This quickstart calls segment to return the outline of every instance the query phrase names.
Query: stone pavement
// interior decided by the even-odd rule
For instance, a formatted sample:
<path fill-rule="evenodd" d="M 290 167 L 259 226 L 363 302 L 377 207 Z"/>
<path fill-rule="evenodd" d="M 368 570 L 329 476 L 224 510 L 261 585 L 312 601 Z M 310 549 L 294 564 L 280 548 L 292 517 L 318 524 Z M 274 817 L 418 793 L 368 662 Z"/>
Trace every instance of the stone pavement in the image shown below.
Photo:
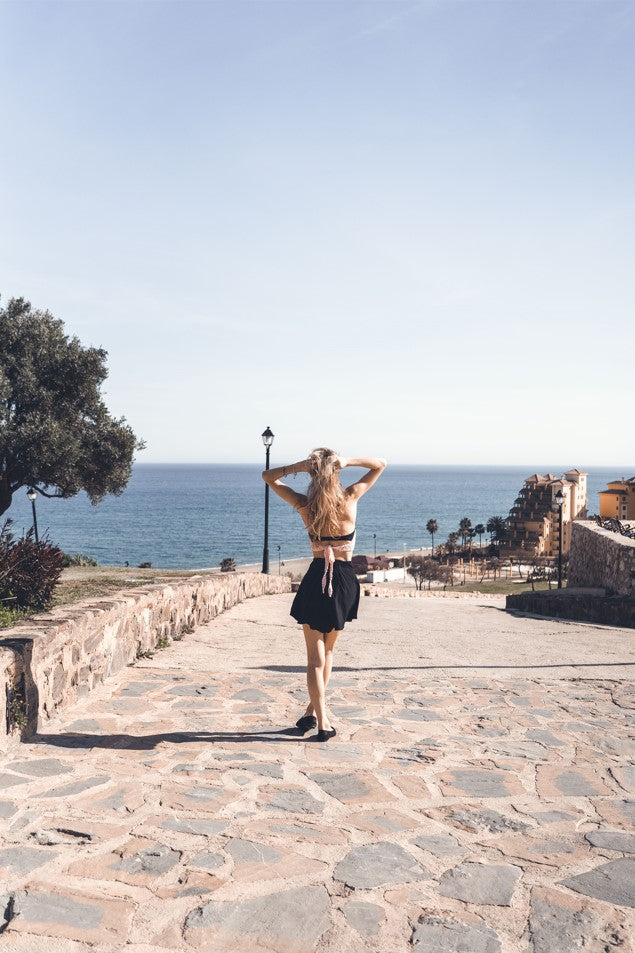
<path fill-rule="evenodd" d="M 253 599 L 126 670 L 41 728 L 39 734 L 0 765 L 0 814 L 4 819 L 0 864 L 5 922 L 0 945 L 13 953 L 148 953 L 165 950 L 246 953 L 347 953 L 360 950 L 429 953 L 632 953 L 635 922 L 635 744 L 633 737 L 635 634 L 631 631 L 510 617 L 500 610 L 502 600 L 362 599 L 360 620 L 347 626 L 336 647 L 335 669 L 328 691 L 337 737 L 322 745 L 290 728 L 306 706 L 303 635 L 288 616 L 290 595 Z"/>

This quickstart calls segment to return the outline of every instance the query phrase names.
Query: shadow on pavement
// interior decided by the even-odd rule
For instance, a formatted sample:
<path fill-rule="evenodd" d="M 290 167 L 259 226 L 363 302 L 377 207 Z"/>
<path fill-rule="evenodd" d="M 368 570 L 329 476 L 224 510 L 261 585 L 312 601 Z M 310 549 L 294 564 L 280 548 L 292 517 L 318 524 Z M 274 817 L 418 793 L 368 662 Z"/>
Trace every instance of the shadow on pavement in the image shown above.
<path fill-rule="evenodd" d="M 547 669 L 563 667 L 570 668 L 614 667 L 635 666 L 635 661 L 627 662 L 598 662 L 596 663 L 567 661 L 539 664 L 478 664 L 442 664 L 413 666 L 351 666 L 335 665 L 332 673 L 343 672 L 384 671 L 396 671 L 452 669 Z M 259 670 L 281 672 L 305 672 L 307 666 L 269 665 L 251 666 L 252 669 Z"/>
<path fill-rule="evenodd" d="M 292 743 L 311 740 L 314 736 L 302 734 L 298 729 L 285 727 L 280 729 L 260 730 L 256 732 L 207 732 L 203 731 L 165 732 L 153 735 L 107 734 L 62 732 L 55 734 L 36 733 L 28 739 L 29 744 L 38 744 L 72 748 L 104 748 L 150 750 L 165 742 L 174 744 L 194 742 L 227 743 L 261 742 Z"/>

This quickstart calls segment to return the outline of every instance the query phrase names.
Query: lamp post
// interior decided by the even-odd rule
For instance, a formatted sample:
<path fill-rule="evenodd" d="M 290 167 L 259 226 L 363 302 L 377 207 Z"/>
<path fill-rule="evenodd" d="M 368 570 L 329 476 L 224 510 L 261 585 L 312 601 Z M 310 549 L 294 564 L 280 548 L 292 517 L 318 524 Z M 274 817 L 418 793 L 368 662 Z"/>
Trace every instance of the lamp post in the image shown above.
<path fill-rule="evenodd" d="M 39 540 L 35 502 L 37 494 L 34 488 L 31 486 L 27 492 L 27 498 L 31 501 L 33 518 L 33 525 L 36 544 Z"/>
<path fill-rule="evenodd" d="M 562 589 L 562 566 L 563 544 L 563 507 L 565 500 L 565 496 L 560 488 L 555 495 L 555 501 L 558 507 L 559 513 L 559 530 L 558 553 L 558 581 L 557 588 Z"/>
<path fill-rule="evenodd" d="M 281 575 L 281 545 L 279 544 L 277 545 L 278 553 L 278 567 L 279 571 L 278 574 Z"/>
<path fill-rule="evenodd" d="M 269 517 L 269 485 L 265 483 L 265 509 L 264 540 L 262 573 L 269 574 L 269 569 L 268 527 Z M 268 470 L 270 461 L 270 449 L 274 438 L 274 434 L 268 426 L 262 434 L 262 438 L 266 451 L 266 462 L 265 469 Z"/>
<path fill-rule="evenodd" d="M 376 537 L 376 533 L 373 533 L 374 547 L 374 558 L 376 559 L 377 554 Z"/>

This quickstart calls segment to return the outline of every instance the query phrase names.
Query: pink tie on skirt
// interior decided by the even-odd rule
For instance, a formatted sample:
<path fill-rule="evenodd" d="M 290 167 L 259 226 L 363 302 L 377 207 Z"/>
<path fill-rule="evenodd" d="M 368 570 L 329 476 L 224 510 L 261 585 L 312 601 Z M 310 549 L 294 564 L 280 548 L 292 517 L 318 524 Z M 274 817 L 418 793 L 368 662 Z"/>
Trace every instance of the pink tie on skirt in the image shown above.
<path fill-rule="evenodd" d="M 329 577 L 328 594 L 331 598 L 333 594 L 332 580 L 333 578 L 333 566 L 335 559 L 334 551 L 332 545 L 328 545 L 324 548 L 325 566 L 322 582 L 322 592 L 324 593 L 326 585 L 327 577 Z"/>

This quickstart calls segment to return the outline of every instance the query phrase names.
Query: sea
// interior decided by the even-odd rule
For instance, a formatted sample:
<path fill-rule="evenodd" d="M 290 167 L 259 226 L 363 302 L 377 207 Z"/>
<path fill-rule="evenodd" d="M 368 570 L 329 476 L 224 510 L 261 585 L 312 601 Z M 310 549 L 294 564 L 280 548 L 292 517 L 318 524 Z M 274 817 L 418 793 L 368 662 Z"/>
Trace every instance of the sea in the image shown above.
<path fill-rule="evenodd" d="M 231 557 L 239 564 L 261 564 L 263 555 L 265 486 L 261 478 L 262 465 L 135 463 L 129 484 L 121 495 L 110 495 L 94 506 L 83 492 L 70 500 L 36 498 L 38 532 L 68 553 L 85 553 L 102 565 L 136 566 L 145 561 L 158 568 L 214 568 L 226 557 Z M 439 523 L 435 543 L 443 542 L 465 516 L 475 525 L 497 515 L 506 516 L 527 476 L 536 472 L 560 475 L 571 466 L 494 466 L 390 465 L 358 505 L 356 552 L 369 554 L 418 549 L 431 545 L 425 524 L 432 518 Z M 303 521 L 291 507 L 270 491 L 269 548 L 270 572 L 284 571 L 285 560 L 311 556 Z M 598 493 L 610 480 L 635 474 L 632 467 L 588 468 L 589 514 L 599 511 Z M 32 509 L 24 488 L 19 490 L 0 523 L 10 516 L 17 536 L 32 524 Z M 308 482 L 306 473 L 285 478 L 290 485 L 302 493 Z M 342 483 L 352 483 L 364 472 L 353 468 L 343 471 Z"/>

